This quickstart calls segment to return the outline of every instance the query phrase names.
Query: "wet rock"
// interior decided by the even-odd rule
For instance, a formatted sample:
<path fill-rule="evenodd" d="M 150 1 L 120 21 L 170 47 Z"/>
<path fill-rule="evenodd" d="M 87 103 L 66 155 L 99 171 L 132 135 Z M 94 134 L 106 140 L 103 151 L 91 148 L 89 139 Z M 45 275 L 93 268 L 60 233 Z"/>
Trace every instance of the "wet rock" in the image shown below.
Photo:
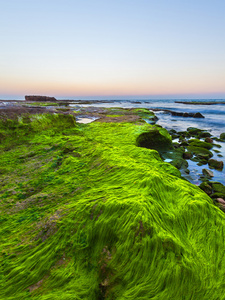
<path fill-rule="evenodd" d="M 215 183 L 212 183 L 212 188 L 214 191 L 215 192 L 225 194 L 225 186 L 221 183 L 217 182 L 213 182 Z"/>
<path fill-rule="evenodd" d="M 181 169 L 186 169 L 188 166 L 188 162 L 184 159 L 180 158 L 176 158 L 178 159 L 175 159 L 171 161 L 171 165 L 172 165 L 178 169 L 180 170 Z"/>
<path fill-rule="evenodd" d="M 212 152 L 205 148 L 194 146 L 189 146 L 188 145 L 187 150 L 193 154 L 195 154 L 198 158 L 207 160 L 213 156 Z"/>
<path fill-rule="evenodd" d="M 212 193 L 212 187 L 207 183 L 209 182 L 202 182 L 199 186 L 207 195 L 211 195 Z"/>
<path fill-rule="evenodd" d="M 197 147 L 201 147 L 209 150 L 212 149 L 213 145 L 209 143 L 201 141 L 198 139 L 193 139 L 189 140 L 189 145 L 192 146 Z"/>
<path fill-rule="evenodd" d="M 203 131 L 200 133 L 200 137 L 204 138 L 205 137 L 211 137 L 212 136 L 209 132 L 205 131 Z"/>
<path fill-rule="evenodd" d="M 202 172 L 205 176 L 209 177 L 213 177 L 214 175 L 215 174 L 211 171 L 207 169 L 203 169 Z"/>
<path fill-rule="evenodd" d="M 212 193 L 210 196 L 212 199 L 221 198 L 225 199 L 225 194 L 216 192 L 217 193 Z"/>
<path fill-rule="evenodd" d="M 220 135 L 220 139 L 223 140 L 225 140 L 225 133 L 221 133 Z"/>
<path fill-rule="evenodd" d="M 193 117 L 194 118 L 204 118 L 204 116 L 200 113 L 198 112 L 194 114 Z"/>
<path fill-rule="evenodd" d="M 184 141 L 183 139 L 180 145 L 183 146 L 188 146 L 188 141 L 184 139 Z"/>
<path fill-rule="evenodd" d="M 162 151 L 166 151 L 173 148 L 171 138 L 166 130 L 163 130 L 163 131 L 161 129 L 153 128 L 153 129 L 147 132 L 145 132 L 139 135 L 136 142 L 137 142 L 137 146 L 156 150 L 160 152 Z M 160 132 L 160 130 L 162 131 L 163 132 Z M 162 133 L 164 132 L 165 134 Z"/>
<path fill-rule="evenodd" d="M 225 205 L 225 200 L 222 198 L 216 198 L 216 200 L 217 202 L 222 204 Z"/>
<path fill-rule="evenodd" d="M 168 134 L 173 134 L 178 132 L 174 129 L 170 129 L 168 132 L 170 133 Z"/>
<path fill-rule="evenodd" d="M 212 150 L 216 153 L 220 153 L 221 151 L 214 149 Z"/>
<path fill-rule="evenodd" d="M 215 147 L 220 148 L 222 147 L 220 144 L 216 144 L 214 142 L 213 146 Z"/>
<path fill-rule="evenodd" d="M 192 153 L 187 151 L 188 152 L 184 152 L 183 157 L 185 159 L 189 159 L 193 157 L 193 154 Z"/>
<path fill-rule="evenodd" d="M 173 111 L 166 109 L 151 109 L 154 111 L 163 111 L 164 113 L 168 113 L 172 115 L 173 116 L 187 117 L 200 118 L 204 118 L 204 116 L 200 113 L 199 112 L 195 113 L 181 112 Z"/>
<path fill-rule="evenodd" d="M 174 142 L 173 145 L 174 148 L 179 148 L 180 146 L 180 144 L 176 142 Z"/>
<path fill-rule="evenodd" d="M 206 137 L 205 140 L 205 142 L 212 144 L 213 143 L 213 139 L 209 138 L 211 137 Z"/>
<path fill-rule="evenodd" d="M 187 130 L 191 136 L 199 136 L 201 134 L 202 130 L 199 129 L 194 127 L 190 127 L 188 128 L 187 129 Z"/>
<path fill-rule="evenodd" d="M 187 138 L 191 137 L 191 134 L 187 131 L 180 131 L 177 133 L 180 137 Z"/>
<path fill-rule="evenodd" d="M 218 161 L 214 159 L 209 159 L 208 163 L 210 167 L 215 169 L 222 170 L 223 168 L 223 161 Z"/>

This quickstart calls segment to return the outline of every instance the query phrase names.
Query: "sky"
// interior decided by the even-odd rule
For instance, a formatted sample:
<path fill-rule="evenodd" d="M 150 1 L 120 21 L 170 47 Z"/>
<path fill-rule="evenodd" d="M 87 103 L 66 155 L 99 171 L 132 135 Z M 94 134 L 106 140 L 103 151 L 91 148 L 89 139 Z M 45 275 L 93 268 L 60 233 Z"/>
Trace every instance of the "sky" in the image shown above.
<path fill-rule="evenodd" d="M 74 99 L 103 98 L 107 99 L 130 98 L 208 98 L 225 99 L 225 0 L 116 0 L 112 1 L 96 0 L 0 0 L 0 99 L 24 99 L 24 95 L 43 95 L 54 96 L 59 99 Z"/>

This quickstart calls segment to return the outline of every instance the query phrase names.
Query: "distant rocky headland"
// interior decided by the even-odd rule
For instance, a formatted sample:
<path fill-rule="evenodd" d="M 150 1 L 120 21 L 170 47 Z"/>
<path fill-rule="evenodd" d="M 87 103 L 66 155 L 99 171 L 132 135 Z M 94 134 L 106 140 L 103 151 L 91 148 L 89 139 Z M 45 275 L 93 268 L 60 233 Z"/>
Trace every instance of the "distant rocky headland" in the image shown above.
<path fill-rule="evenodd" d="M 55 97 L 44 96 L 34 95 L 26 95 L 25 97 L 25 101 L 29 101 L 42 102 L 42 101 L 53 102 L 57 101 Z"/>

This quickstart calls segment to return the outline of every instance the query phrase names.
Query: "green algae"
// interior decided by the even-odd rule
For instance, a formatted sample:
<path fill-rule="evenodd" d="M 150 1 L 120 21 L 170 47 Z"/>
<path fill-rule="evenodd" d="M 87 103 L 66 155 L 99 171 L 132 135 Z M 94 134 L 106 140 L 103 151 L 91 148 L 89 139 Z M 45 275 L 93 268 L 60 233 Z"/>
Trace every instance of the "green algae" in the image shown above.
<path fill-rule="evenodd" d="M 201 147 L 209 150 L 213 148 L 213 145 L 207 142 L 204 142 L 197 139 L 190 139 L 189 141 L 189 145 L 192 146 L 197 147 Z"/>
<path fill-rule="evenodd" d="M 94 122 L 88 125 L 76 124 L 72 116 L 56 115 L 45 116 L 32 116 L 29 122 L 1 123 L 1 131 L 4 136 L 0 145 L 1 162 L 0 205 L 1 240 L 0 249 L 0 299 L 7 299 L 179 299 L 225 299 L 224 292 L 225 259 L 224 255 L 225 215 L 215 206 L 210 198 L 197 187 L 181 179 L 179 171 L 168 163 L 164 163 L 156 150 L 137 147 L 140 135 L 156 129 L 170 139 L 167 132 L 163 129 L 145 124 L 141 125 L 125 123 L 102 123 Z"/>

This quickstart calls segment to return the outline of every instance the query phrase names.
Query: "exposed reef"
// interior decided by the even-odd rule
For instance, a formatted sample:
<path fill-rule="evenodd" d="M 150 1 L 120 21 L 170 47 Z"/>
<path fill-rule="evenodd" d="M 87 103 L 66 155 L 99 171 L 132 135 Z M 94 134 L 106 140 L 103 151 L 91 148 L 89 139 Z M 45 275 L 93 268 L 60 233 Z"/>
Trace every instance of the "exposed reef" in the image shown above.
<path fill-rule="evenodd" d="M 150 109 L 153 111 L 165 111 L 163 112 L 168 113 L 172 115 L 173 116 L 189 117 L 198 118 L 206 118 L 199 112 L 194 113 L 182 112 L 173 111 L 166 109 Z"/>
<path fill-rule="evenodd" d="M 205 101 L 175 101 L 175 103 L 185 104 L 190 105 L 210 105 L 221 104 L 225 104 L 225 102 L 223 101 L 213 101 L 211 102 L 207 101 L 203 102 Z"/>

